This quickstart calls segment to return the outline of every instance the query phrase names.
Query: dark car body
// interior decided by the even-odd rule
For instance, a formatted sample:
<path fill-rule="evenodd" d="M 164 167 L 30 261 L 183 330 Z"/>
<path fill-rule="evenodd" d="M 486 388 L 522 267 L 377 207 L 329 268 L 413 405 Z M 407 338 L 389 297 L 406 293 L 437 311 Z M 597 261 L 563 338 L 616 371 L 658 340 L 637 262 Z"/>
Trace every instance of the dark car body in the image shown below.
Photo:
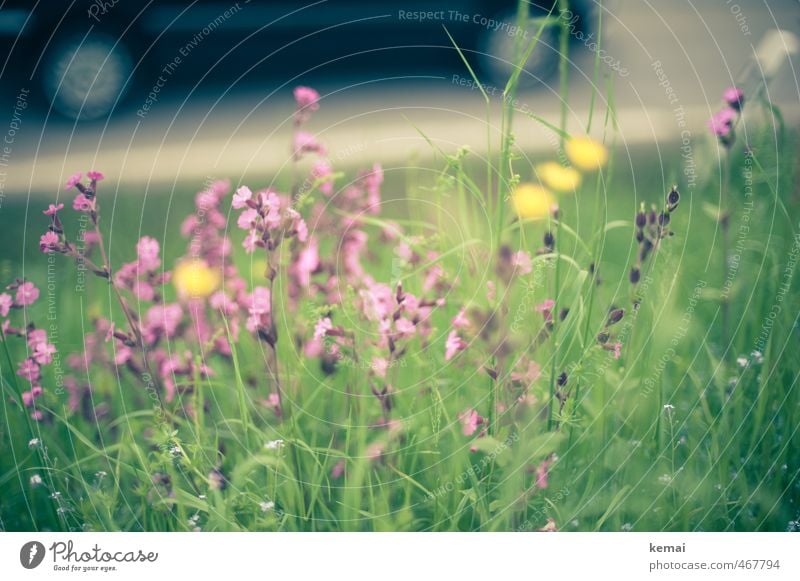
<path fill-rule="evenodd" d="M 510 48 L 518 41 L 525 45 L 533 36 L 532 25 L 525 30 L 516 26 L 516 0 L 365 2 L 350 0 L 324 0 L 303 2 L 254 0 L 177 2 L 165 0 L 74 0 L 54 9 L 55 2 L 33 2 L 5 2 L 0 9 L 0 35 L 7 51 L 1 74 L 4 81 L 10 78 L 28 79 L 42 90 L 45 101 L 67 117 L 98 118 L 123 104 L 123 95 L 135 87 L 149 91 L 166 72 L 171 91 L 216 85 L 235 90 L 242 85 L 314 82 L 321 78 L 334 78 L 344 84 L 389 77 L 415 77 L 464 71 L 464 66 L 448 35 L 448 31 L 485 82 L 502 83 L 509 70 Z M 554 72 L 557 55 L 554 45 L 555 27 L 550 26 L 528 67 L 530 80 L 545 79 Z M 552 0 L 528 4 L 532 19 L 558 12 Z M 581 27 L 586 21 L 585 10 L 573 7 Z"/>

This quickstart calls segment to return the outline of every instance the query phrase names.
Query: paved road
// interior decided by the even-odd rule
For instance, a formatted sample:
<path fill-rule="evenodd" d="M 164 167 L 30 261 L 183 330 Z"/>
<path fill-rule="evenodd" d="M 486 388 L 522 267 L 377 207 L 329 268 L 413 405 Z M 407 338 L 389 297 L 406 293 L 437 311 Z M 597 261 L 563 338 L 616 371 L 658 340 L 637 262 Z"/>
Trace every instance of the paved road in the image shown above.
<path fill-rule="evenodd" d="M 261 180 L 288 162 L 291 106 L 289 87 L 239 90 L 201 89 L 187 101 L 170 98 L 169 86 L 146 114 L 137 116 L 135 104 L 106 122 L 73 124 L 30 109 L 15 115 L 7 108 L 5 114 L 15 129 L 10 153 L 0 163 L 4 195 L 53 194 L 72 171 L 93 167 L 103 169 L 113 182 L 149 184 L 154 193 L 186 179 L 201 182 L 209 176 Z M 754 48 L 769 30 L 778 27 L 797 33 L 800 28 L 800 4 L 795 0 L 701 0 L 689 1 L 621 0 L 604 4 L 603 72 L 613 81 L 622 144 L 629 147 L 658 140 L 678 140 L 683 120 L 695 139 L 702 139 L 704 121 L 718 105 L 720 90 L 743 77 L 751 84 L 758 81 L 758 71 L 752 67 Z M 332 161 L 347 165 L 371 163 L 401 164 L 430 151 L 414 125 L 445 149 L 452 150 L 465 143 L 480 155 L 486 148 L 485 108 L 478 91 L 467 85 L 468 74 L 385 80 L 373 72 L 360 83 L 342 87 L 333 79 L 321 78 L 317 85 L 323 94 L 322 109 L 310 125 L 328 145 Z M 592 37 L 571 66 L 569 129 L 578 132 L 586 125 L 592 92 Z M 800 93 L 797 55 L 787 61 L 770 84 L 770 97 L 782 107 L 790 123 L 800 121 Z M 556 86 L 520 92 L 518 106 L 557 123 L 559 106 Z M 552 135 L 535 122 L 519 117 L 517 122 L 518 142 L 526 151 L 537 152 L 554 148 Z M 601 130 L 607 92 L 604 86 L 596 100 L 594 131 Z M 496 114 L 500 104 L 499 88 L 491 107 Z M 1 89 L 9 97 L 9 87 Z"/>

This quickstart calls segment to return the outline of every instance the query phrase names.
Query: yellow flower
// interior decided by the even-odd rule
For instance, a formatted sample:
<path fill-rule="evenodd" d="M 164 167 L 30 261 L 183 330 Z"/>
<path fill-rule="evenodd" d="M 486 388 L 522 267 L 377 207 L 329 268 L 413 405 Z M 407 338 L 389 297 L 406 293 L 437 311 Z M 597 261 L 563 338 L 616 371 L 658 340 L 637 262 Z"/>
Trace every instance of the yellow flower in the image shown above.
<path fill-rule="evenodd" d="M 578 171 L 571 167 L 565 167 L 558 163 L 553 161 L 549 161 L 536 166 L 535 170 L 538 177 L 551 189 L 560 192 L 575 192 L 581 182 L 581 175 Z"/>
<path fill-rule="evenodd" d="M 517 186 L 512 195 L 512 202 L 516 211 L 521 218 L 542 218 L 549 215 L 555 203 L 555 200 L 548 190 L 538 185 L 530 183 L 522 183 Z"/>
<path fill-rule="evenodd" d="M 565 147 L 567 155 L 572 163 L 578 168 L 585 171 L 592 171 L 598 169 L 606 164 L 608 157 L 608 153 L 606 149 L 602 144 L 587 137 L 577 137 L 568 140 Z"/>
<path fill-rule="evenodd" d="M 220 282 L 220 275 L 218 271 L 209 267 L 203 260 L 194 260 L 181 261 L 175 268 L 173 274 L 173 282 L 180 296 L 186 298 L 206 298 L 219 288 Z"/>

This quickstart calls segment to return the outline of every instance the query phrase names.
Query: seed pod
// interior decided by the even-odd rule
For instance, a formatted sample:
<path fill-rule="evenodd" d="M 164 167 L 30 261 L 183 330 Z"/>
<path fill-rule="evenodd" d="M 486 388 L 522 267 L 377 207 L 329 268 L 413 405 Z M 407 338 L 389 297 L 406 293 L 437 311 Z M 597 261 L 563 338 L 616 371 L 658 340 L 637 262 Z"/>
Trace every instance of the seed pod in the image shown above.
<path fill-rule="evenodd" d="M 668 194 L 667 197 L 668 211 L 670 212 L 674 211 L 677 207 L 679 203 L 680 195 L 677 189 L 677 186 L 673 186 L 671 190 Z"/>
<path fill-rule="evenodd" d="M 613 325 L 619 322 L 623 318 L 624 314 L 624 309 L 615 309 L 611 311 L 608 317 L 607 325 Z"/>

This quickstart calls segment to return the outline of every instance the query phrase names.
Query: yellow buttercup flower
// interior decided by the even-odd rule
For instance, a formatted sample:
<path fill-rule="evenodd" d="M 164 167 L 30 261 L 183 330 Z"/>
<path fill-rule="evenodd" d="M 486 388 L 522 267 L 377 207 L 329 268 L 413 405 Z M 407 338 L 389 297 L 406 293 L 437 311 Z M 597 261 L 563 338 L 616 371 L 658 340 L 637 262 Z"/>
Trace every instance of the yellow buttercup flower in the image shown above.
<path fill-rule="evenodd" d="M 554 161 L 549 161 L 536 166 L 535 170 L 538 177 L 551 189 L 560 192 L 575 192 L 581 182 L 581 175 L 578 171 L 571 167 L 565 167 Z"/>
<path fill-rule="evenodd" d="M 210 268 L 205 261 L 194 259 L 180 262 L 175 268 L 173 272 L 173 282 L 180 296 L 186 298 L 206 298 L 219 288 L 220 282 L 220 273 L 215 269 Z"/>
<path fill-rule="evenodd" d="M 555 203 L 554 198 L 550 192 L 544 188 L 538 185 L 530 183 L 522 183 L 517 186 L 512 195 L 512 202 L 515 209 L 519 216 L 523 218 L 542 218 L 549 215 Z"/>
<path fill-rule="evenodd" d="M 605 165 L 608 159 L 608 154 L 607 150 L 602 144 L 587 137 L 576 137 L 568 140 L 565 146 L 567 155 L 571 162 L 578 168 L 585 171 L 591 171 L 596 170 Z"/>

